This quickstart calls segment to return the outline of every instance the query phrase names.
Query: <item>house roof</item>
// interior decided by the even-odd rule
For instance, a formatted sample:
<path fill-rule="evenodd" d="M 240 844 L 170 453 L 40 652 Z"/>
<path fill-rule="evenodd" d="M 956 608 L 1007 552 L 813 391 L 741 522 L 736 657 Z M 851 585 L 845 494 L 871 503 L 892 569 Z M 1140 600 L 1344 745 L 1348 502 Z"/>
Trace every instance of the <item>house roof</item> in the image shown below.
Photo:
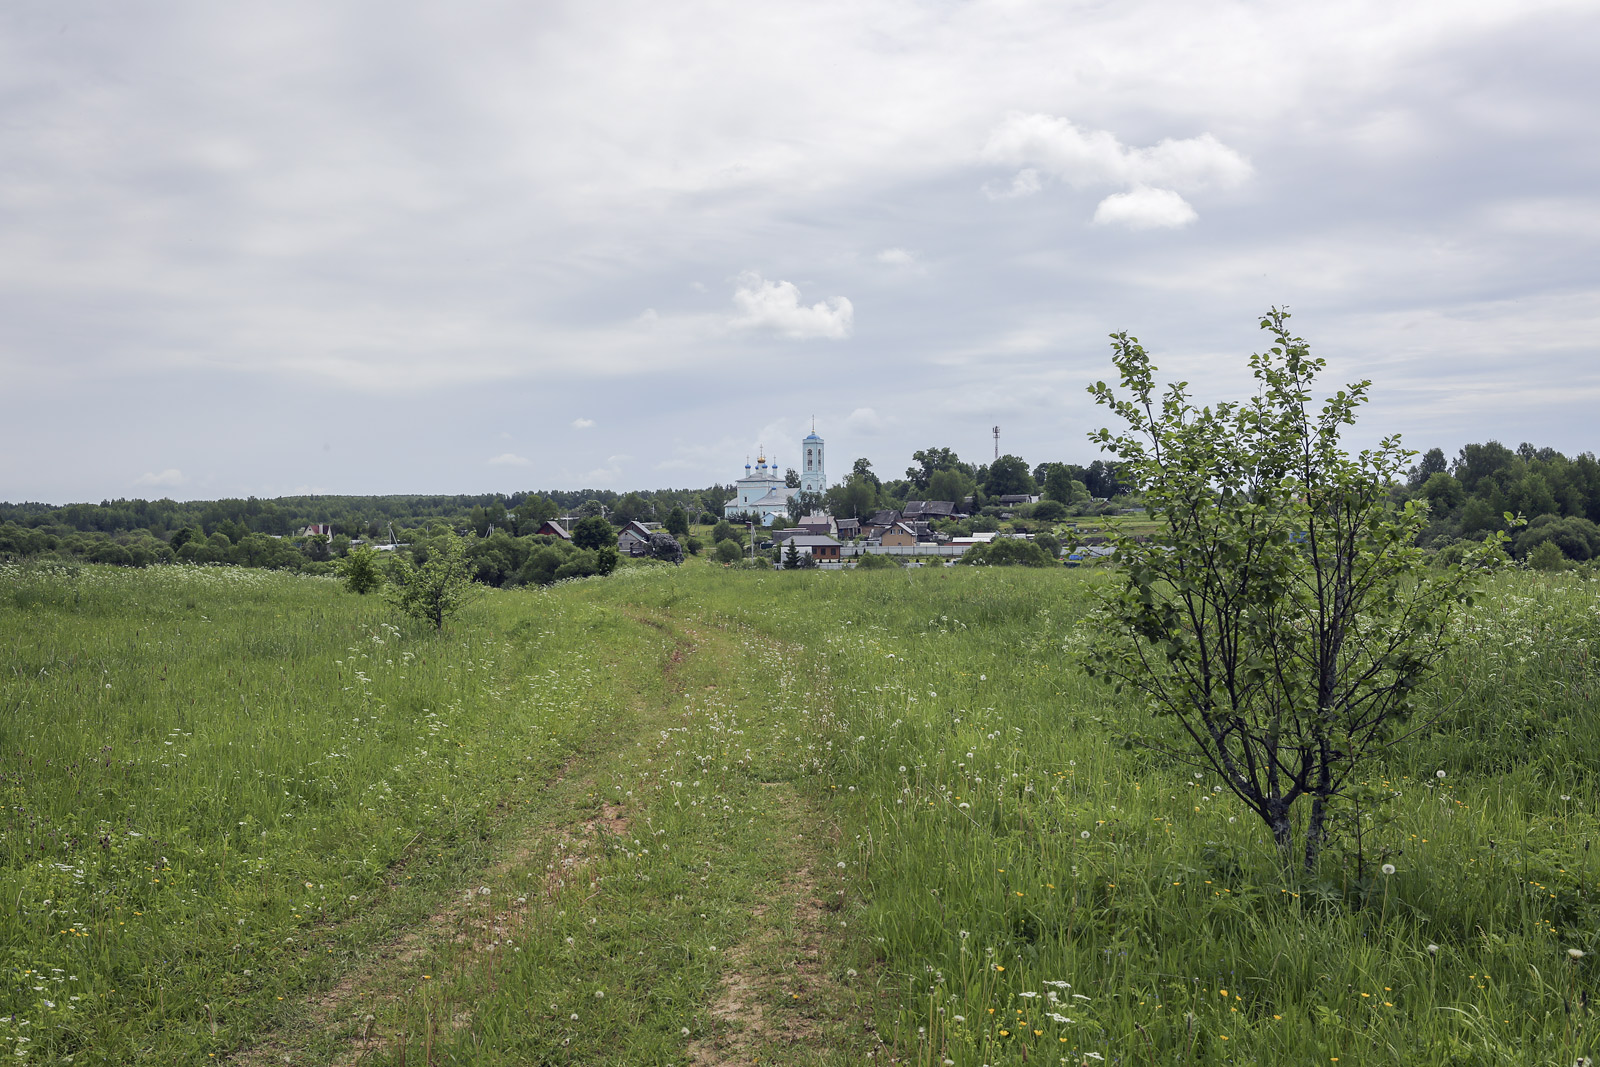
<path fill-rule="evenodd" d="M 840 546 L 840 542 L 831 536 L 825 535 L 801 533 L 786 540 L 800 547 Z"/>
<path fill-rule="evenodd" d="M 947 517 L 955 513 L 956 505 L 950 501 L 907 501 L 903 513 L 904 518 L 920 517 Z"/>
<path fill-rule="evenodd" d="M 567 530 L 558 522 L 554 520 L 547 520 L 540 525 L 539 530 L 549 529 L 553 535 L 566 540 L 571 540 L 571 533 Z"/>
<path fill-rule="evenodd" d="M 869 523 L 875 526 L 891 526 L 900 519 L 900 515 L 897 511 L 891 510 L 880 510 L 875 513 Z"/>

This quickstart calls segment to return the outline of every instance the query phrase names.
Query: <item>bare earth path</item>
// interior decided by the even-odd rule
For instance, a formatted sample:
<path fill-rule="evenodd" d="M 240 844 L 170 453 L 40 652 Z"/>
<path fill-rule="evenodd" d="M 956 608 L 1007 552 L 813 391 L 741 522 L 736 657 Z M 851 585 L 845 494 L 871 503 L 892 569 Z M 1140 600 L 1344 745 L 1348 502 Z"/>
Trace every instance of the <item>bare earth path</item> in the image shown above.
<path fill-rule="evenodd" d="M 288 1006 L 278 1030 L 232 1059 L 241 1065 L 506 1063 L 754 1065 L 894 1062 L 872 1029 L 871 967 L 848 935 L 853 900 L 849 872 L 833 859 L 837 834 L 796 769 L 794 710 L 776 695 L 814 702 L 781 656 L 750 636 L 709 621 L 633 606 L 626 610 L 637 629 L 637 644 L 617 650 L 617 665 L 636 695 L 628 715 L 599 729 L 527 807 L 502 821 L 489 866 L 467 874 L 431 915 L 370 950 L 337 984 Z"/>

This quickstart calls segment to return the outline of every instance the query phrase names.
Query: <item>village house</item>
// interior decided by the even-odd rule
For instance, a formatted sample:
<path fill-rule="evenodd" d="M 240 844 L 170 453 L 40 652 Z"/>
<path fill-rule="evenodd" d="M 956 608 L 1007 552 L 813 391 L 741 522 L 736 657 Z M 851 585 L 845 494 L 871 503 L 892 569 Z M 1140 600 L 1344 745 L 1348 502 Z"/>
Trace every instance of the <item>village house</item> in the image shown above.
<path fill-rule="evenodd" d="M 568 542 L 572 541 L 572 534 L 561 523 L 555 520 L 547 520 L 541 524 L 534 534 L 541 536 L 552 536 Z"/>
<path fill-rule="evenodd" d="M 880 545 L 887 547 L 914 547 L 918 542 L 917 534 L 912 527 L 902 522 L 897 522 L 887 529 L 880 537 Z"/>
<path fill-rule="evenodd" d="M 619 531 L 617 548 L 619 553 L 631 557 L 641 557 L 649 554 L 651 534 L 662 530 L 661 523 L 634 521 L 630 522 Z"/>
<path fill-rule="evenodd" d="M 788 545 L 792 544 L 798 554 L 809 556 L 818 563 L 838 563 L 841 558 L 840 552 L 841 546 L 840 542 L 830 536 L 806 533 L 801 533 L 787 539 L 785 549 L 786 555 Z"/>

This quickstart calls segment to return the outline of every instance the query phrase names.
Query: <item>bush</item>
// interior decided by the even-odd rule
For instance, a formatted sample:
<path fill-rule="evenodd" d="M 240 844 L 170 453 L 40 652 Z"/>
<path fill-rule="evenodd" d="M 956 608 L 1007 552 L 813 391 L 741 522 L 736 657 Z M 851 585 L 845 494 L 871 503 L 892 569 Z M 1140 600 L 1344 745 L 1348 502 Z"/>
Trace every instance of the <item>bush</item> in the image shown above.
<path fill-rule="evenodd" d="M 615 547 L 617 535 L 611 524 L 604 519 L 597 516 L 591 516 L 579 522 L 572 531 L 573 543 L 577 548 L 597 550 L 608 545 Z"/>
<path fill-rule="evenodd" d="M 691 536 L 685 540 L 684 545 L 685 549 L 692 555 L 698 556 L 704 548 L 703 544 L 697 537 Z"/>
<path fill-rule="evenodd" d="M 737 541 L 728 539 L 718 541 L 713 557 L 719 562 L 727 564 L 738 561 L 742 556 L 741 546 Z"/>
<path fill-rule="evenodd" d="M 855 569 L 864 569 L 868 570 L 881 569 L 899 569 L 901 565 L 894 556 L 886 554 L 868 554 L 857 558 Z"/>
<path fill-rule="evenodd" d="M 1549 572 L 1565 570 L 1568 565 L 1565 555 L 1553 540 L 1545 540 L 1538 543 L 1528 558 L 1528 566 L 1534 570 Z"/>
<path fill-rule="evenodd" d="M 1059 501 L 1050 499 L 1045 499 L 1032 506 L 1031 517 L 1037 521 L 1054 522 L 1059 521 L 1067 517 L 1068 511 L 1067 506 Z"/>
<path fill-rule="evenodd" d="M 959 559 L 960 563 L 970 565 L 1049 567 L 1055 565 L 1056 560 L 1037 544 L 1013 538 L 1006 538 L 970 547 Z"/>
<path fill-rule="evenodd" d="M 1033 543 L 1053 559 L 1058 558 L 1061 551 L 1061 545 L 1059 541 L 1053 534 L 1045 532 L 1034 535 Z"/>
<path fill-rule="evenodd" d="M 360 545 L 350 549 L 340 563 L 341 576 L 346 588 L 355 593 L 363 595 L 377 591 L 383 584 L 383 579 L 378 567 L 378 553 L 369 545 Z"/>

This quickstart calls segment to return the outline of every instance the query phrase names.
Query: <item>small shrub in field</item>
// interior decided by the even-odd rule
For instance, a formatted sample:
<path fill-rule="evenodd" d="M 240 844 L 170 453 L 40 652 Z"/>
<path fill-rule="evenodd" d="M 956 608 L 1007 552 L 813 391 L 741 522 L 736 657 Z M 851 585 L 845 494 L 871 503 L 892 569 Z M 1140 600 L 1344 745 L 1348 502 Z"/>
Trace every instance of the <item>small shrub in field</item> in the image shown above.
<path fill-rule="evenodd" d="M 363 595 L 376 591 L 383 586 L 383 578 L 378 566 L 378 553 L 368 545 L 360 545 L 350 549 L 340 563 L 341 576 L 347 588 L 352 592 Z"/>
<path fill-rule="evenodd" d="M 418 566 L 405 559 L 396 560 L 390 592 L 390 601 L 408 615 L 428 623 L 437 630 L 469 603 L 483 593 L 483 587 L 473 581 L 463 541 L 453 533 L 448 533 L 438 541 L 426 562 Z"/>

